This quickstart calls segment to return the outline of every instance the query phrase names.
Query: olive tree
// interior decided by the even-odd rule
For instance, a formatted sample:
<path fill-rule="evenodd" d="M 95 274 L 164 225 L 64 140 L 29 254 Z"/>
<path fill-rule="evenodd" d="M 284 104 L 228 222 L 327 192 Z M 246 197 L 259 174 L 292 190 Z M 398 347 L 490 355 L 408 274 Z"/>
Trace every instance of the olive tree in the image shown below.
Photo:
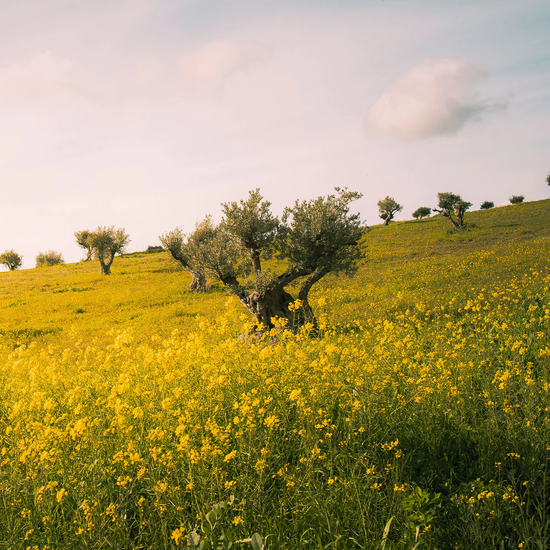
<path fill-rule="evenodd" d="M 434 208 L 433 211 L 440 213 L 445 217 L 449 219 L 453 225 L 455 231 L 461 231 L 464 227 L 464 217 L 465 213 L 472 205 L 472 203 L 464 201 L 460 196 L 449 192 L 444 192 L 442 193 L 438 193 L 438 208 Z"/>
<path fill-rule="evenodd" d="M 269 202 L 263 200 L 259 190 L 251 191 L 247 200 L 223 204 L 223 218 L 220 224 L 212 230 L 204 241 L 190 251 L 191 262 L 201 266 L 226 286 L 255 317 L 259 325 L 265 328 L 273 328 L 275 318 L 285 319 L 293 330 L 309 322 L 315 329 L 317 322 L 308 300 L 311 287 L 330 272 L 353 272 L 360 257 L 359 240 L 363 232 L 359 215 L 348 212 L 350 203 L 360 198 L 361 194 L 336 187 L 336 194 L 307 201 L 296 201 L 294 206 L 285 208 L 281 221 L 271 213 Z M 263 268 L 263 261 L 275 255 L 286 263 L 286 269 L 277 274 Z M 300 283 L 296 299 L 287 289 L 293 283 Z"/>
<path fill-rule="evenodd" d="M 422 219 L 425 217 L 431 216 L 430 215 L 432 211 L 431 208 L 427 207 L 419 207 L 419 208 L 415 210 L 412 214 L 413 218 L 418 219 Z"/>
<path fill-rule="evenodd" d="M 36 257 L 36 267 L 52 266 L 65 263 L 62 253 L 49 250 L 51 251 L 43 252 L 39 253 Z"/>
<path fill-rule="evenodd" d="M 392 197 L 387 196 L 381 200 L 377 203 L 379 211 L 379 217 L 384 220 L 384 225 L 388 225 L 392 219 L 394 219 L 395 214 L 402 211 L 403 207 L 395 201 Z"/>
<path fill-rule="evenodd" d="M 510 203 L 513 204 L 519 204 L 523 202 L 524 200 L 524 196 L 520 195 L 513 195 L 513 196 L 509 198 Z"/>
<path fill-rule="evenodd" d="M 546 181 L 549 186 L 550 186 L 550 172 L 547 176 Z"/>
<path fill-rule="evenodd" d="M 74 233 L 78 246 L 82 247 L 86 253 L 84 261 L 90 261 L 93 256 L 93 251 L 89 240 L 92 232 L 88 230 L 81 230 L 83 231 L 78 231 Z"/>
<path fill-rule="evenodd" d="M 92 251 L 93 257 L 99 261 L 102 275 L 110 275 L 111 266 L 113 262 L 115 255 L 124 253 L 126 245 L 131 241 L 124 229 L 115 229 L 113 225 L 109 227 L 101 226 L 89 234 L 88 241 Z"/>
<path fill-rule="evenodd" d="M 494 207 L 494 202 L 490 201 L 483 201 L 485 202 L 481 203 L 480 208 L 485 210 L 490 209 Z"/>
<path fill-rule="evenodd" d="M 4 253 L 0 254 L 0 265 L 4 265 L 6 267 L 11 271 L 16 270 L 22 266 L 23 256 L 17 253 L 13 250 L 6 250 Z"/>
<path fill-rule="evenodd" d="M 198 222 L 195 227 L 195 231 L 187 237 L 179 227 L 160 236 L 159 239 L 164 249 L 169 252 L 173 259 L 179 262 L 183 268 L 187 270 L 193 279 L 187 289 L 193 292 L 206 292 L 208 289 L 206 282 L 205 270 L 201 262 L 193 262 L 193 253 L 197 247 L 200 247 L 202 243 L 210 240 L 213 235 L 214 229 L 214 224 L 211 217 L 207 216 L 202 222 Z"/>

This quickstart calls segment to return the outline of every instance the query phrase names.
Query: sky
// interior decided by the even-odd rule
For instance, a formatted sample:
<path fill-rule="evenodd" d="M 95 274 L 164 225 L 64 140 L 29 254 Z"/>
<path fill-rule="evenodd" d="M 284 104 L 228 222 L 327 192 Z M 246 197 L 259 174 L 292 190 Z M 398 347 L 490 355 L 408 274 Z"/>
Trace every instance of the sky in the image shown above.
<path fill-rule="evenodd" d="M 249 190 L 259 188 L 277 215 L 296 200 L 307 200 L 332 193 L 335 185 L 363 193 L 353 208 L 369 226 L 381 223 L 376 202 L 389 195 L 405 207 L 396 220 L 407 220 L 418 206 L 436 207 L 438 192 L 452 191 L 477 207 L 485 200 L 504 205 L 512 195 L 524 195 L 526 202 L 550 197 L 545 179 L 550 169 L 550 9 L 549 0 L 217 0 L 47 0 L 0 0 L 0 252 L 12 249 L 24 256 L 24 268 L 34 268 L 36 254 L 49 250 L 61 251 L 68 263 L 84 257 L 74 239 L 74 231 L 112 225 L 125 228 L 131 239 L 129 252 L 159 244 L 158 236 L 179 226 L 189 232 L 207 213 L 220 220 L 222 203 L 246 198 Z"/>

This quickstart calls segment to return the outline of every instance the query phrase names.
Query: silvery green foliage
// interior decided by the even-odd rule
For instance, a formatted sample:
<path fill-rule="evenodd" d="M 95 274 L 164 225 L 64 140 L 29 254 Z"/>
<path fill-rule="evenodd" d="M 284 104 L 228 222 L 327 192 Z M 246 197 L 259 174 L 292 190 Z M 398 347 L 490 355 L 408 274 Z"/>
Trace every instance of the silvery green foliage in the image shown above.
<path fill-rule="evenodd" d="M 336 188 L 337 194 L 308 201 L 296 201 L 292 208 L 286 207 L 283 216 L 283 223 L 280 233 L 279 248 L 283 256 L 289 261 L 291 268 L 308 274 L 316 272 L 351 272 L 355 270 L 357 261 L 361 254 L 358 243 L 363 233 L 359 214 L 349 214 L 349 204 L 361 198 L 361 193 Z"/>
<path fill-rule="evenodd" d="M 191 235 L 185 244 L 185 257 L 190 269 L 207 273 L 216 279 L 222 281 L 233 278 L 247 276 L 251 273 L 249 257 L 246 249 L 232 236 L 227 232 L 222 224 L 216 226 L 209 215 L 203 220 L 197 223 L 195 233 Z"/>
<path fill-rule="evenodd" d="M 249 253 L 254 273 L 259 276 L 261 272 L 261 256 L 269 255 L 278 234 L 279 220 L 273 216 L 270 210 L 271 203 L 264 201 L 259 189 L 249 192 L 249 197 L 247 201 L 224 203 L 223 208 L 224 216 L 221 229 L 229 235 Z"/>
<path fill-rule="evenodd" d="M 22 266 L 23 256 L 20 255 L 13 250 L 6 250 L 4 253 L 0 254 L 0 265 L 4 265 L 6 267 L 11 271 L 17 270 Z"/>
<path fill-rule="evenodd" d="M 464 225 L 464 214 L 472 205 L 472 203 L 464 201 L 460 196 L 449 192 L 444 192 L 442 193 L 438 193 L 438 208 L 434 208 L 433 211 L 440 213 L 445 217 L 449 219 L 453 225 L 455 231 L 459 231 L 463 229 Z"/>
<path fill-rule="evenodd" d="M 184 268 L 188 269 L 188 261 L 184 253 L 185 240 L 184 240 L 185 236 L 180 227 L 159 236 L 159 240 L 164 250 L 170 253 L 173 259 L 179 262 Z"/>
<path fill-rule="evenodd" d="M 393 197 L 387 196 L 381 200 L 377 203 L 379 211 L 379 217 L 384 220 L 384 225 L 388 225 L 390 221 L 394 218 L 395 214 L 403 210 L 403 206 L 399 204 L 395 201 Z"/>

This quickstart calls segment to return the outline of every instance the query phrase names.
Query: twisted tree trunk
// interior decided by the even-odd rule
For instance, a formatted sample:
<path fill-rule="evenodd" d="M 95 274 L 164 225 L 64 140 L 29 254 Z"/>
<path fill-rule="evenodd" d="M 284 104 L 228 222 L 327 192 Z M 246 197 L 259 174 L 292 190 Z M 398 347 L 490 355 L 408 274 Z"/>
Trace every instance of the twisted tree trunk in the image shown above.
<path fill-rule="evenodd" d="M 99 258 L 100 266 L 100 273 L 106 275 L 110 275 L 111 273 L 111 266 L 113 262 L 114 258 L 114 254 L 112 254 L 107 261 L 102 257 Z"/>
<path fill-rule="evenodd" d="M 295 298 L 284 288 L 297 278 L 307 275 L 308 271 L 300 270 L 290 270 L 276 278 L 273 282 L 264 289 L 254 291 L 250 293 L 246 291 L 233 275 L 221 278 L 223 283 L 232 293 L 236 295 L 249 312 L 255 317 L 259 324 L 269 330 L 275 327 L 275 319 L 286 319 L 288 328 L 297 331 L 307 323 L 311 323 L 314 331 L 319 327 L 312 309 L 308 301 L 308 295 L 313 284 L 322 278 L 328 271 L 323 268 L 317 270 L 303 283 L 298 296 L 298 305 Z"/>
<path fill-rule="evenodd" d="M 187 289 L 192 292 L 198 292 L 200 293 L 208 291 L 206 280 L 204 273 L 196 272 L 188 270 L 192 277 L 192 280 Z"/>

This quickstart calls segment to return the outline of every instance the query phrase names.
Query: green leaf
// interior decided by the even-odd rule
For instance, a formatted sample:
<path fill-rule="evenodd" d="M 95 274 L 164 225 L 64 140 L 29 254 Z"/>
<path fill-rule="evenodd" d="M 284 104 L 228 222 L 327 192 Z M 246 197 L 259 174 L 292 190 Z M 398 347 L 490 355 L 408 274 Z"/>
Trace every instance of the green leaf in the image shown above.
<path fill-rule="evenodd" d="M 187 537 L 187 539 L 188 545 L 194 547 L 198 547 L 200 542 L 200 538 L 201 538 L 196 531 L 191 531 Z"/>
<path fill-rule="evenodd" d="M 254 533 L 251 538 L 251 545 L 253 549 L 254 550 L 264 550 L 265 547 L 264 544 L 263 538 L 258 533 Z"/>
<path fill-rule="evenodd" d="M 380 547 L 383 550 L 385 550 L 390 529 L 392 521 L 393 521 L 394 517 L 391 517 L 386 524 Z"/>
<path fill-rule="evenodd" d="M 384 531 L 384 535 L 383 537 L 385 540 L 388 536 L 392 521 L 395 518 L 391 517 L 386 524 Z"/>
<path fill-rule="evenodd" d="M 210 534 L 212 530 L 212 526 L 210 522 L 207 520 L 206 522 L 202 522 L 201 527 L 202 530 L 205 535 L 209 535 Z"/>
<path fill-rule="evenodd" d="M 216 522 L 218 516 L 216 511 L 214 507 L 210 512 L 207 513 L 206 518 L 209 523 L 212 524 Z"/>

